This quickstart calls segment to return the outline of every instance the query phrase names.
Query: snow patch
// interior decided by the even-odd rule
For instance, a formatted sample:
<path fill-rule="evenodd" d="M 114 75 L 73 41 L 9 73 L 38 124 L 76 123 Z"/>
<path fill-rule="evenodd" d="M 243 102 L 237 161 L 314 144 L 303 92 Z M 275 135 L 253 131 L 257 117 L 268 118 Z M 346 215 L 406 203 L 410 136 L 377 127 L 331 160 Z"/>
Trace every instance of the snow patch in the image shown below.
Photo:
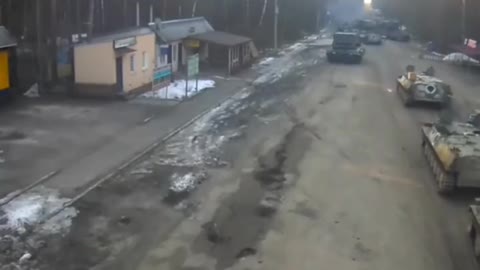
<path fill-rule="evenodd" d="M 176 173 L 172 175 L 171 180 L 170 190 L 171 192 L 180 193 L 189 192 L 193 190 L 206 178 L 206 174 L 203 172 L 196 173 L 190 172 L 189 173 L 181 175 Z"/>
<path fill-rule="evenodd" d="M 443 61 L 454 63 L 473 63 L 478 64 L 479 62 L 479 61 L 468 56 L 464 54 L 460 53 L 453 53 L 449 54 L 443 58 Z"/>
<path fill-rule="evenodd" d="M 50 234 L 63 233 L 67 231 L 71 225 L 73 218 L 79 213 L 76 209 L 69 207 L 57 215 L 46 221 L 53 213 L 62 208 L 70 199 L 60 197 L 58 191 L 42 187 L 21 195 L 4 205 L 0 209 L 0 220 L 5 221 L 0 224 L 0 231 L 5 231 L 23 233 L 39 223 L 44 222 L 40 228 L 41 233 Z M 12 196 L 7 194 L 7 198 Z"/>
<path fill-rule="evenodd" d="M 215 81 L 211 80 L 198 80 L 198 91 L 196 88 L 196 80 L 188 80 L 188 90 L 187 87 L 187 80 L 179 80 L 172 83 L 167 87 L 145 93 L 140 96 L 145 98 L 168 99 L 178 99 L 176 100 L 182 99 L 193 96 L 197 94 L 206 89 L 213 88 L 215 87 Z"/>
<path fill-rule="evenodd" d="M 274 60 L 276 59 L 272 57 L 268 57 L 264 59 L 257 64 L 262 65 L 267 65 Z"/>
<path fill-rule="evenodd" d="M 248 97 L 251 93 L 249 88 L 244 88 L 234 96 L 199 119 L 190 127 L 182 131 L 174 138 L 168 142 L 163 151 L 156 156 L 155 160 L 155 164 L 160 165 L 165 165 L 185 167 L 222 166 L 226 164 L 218 158 L 218 152 L 224 143 L 231 139 L 240 136 L 238 130 L 231 132 L 226 132 L 222 134 L 218 134 L 218 127 L 217 122 L 221 121 L 229 117 L 232 112 L 236 112 L 238 107 L 243 105 L 242 101 Z"/>
<path fill-rule="evenodd" d="M 24 96 L 31 98 L 36 98 L 40 97 L 38 86 L 37 82 L 36 84 L 35 82 L 24 94 Z"/>

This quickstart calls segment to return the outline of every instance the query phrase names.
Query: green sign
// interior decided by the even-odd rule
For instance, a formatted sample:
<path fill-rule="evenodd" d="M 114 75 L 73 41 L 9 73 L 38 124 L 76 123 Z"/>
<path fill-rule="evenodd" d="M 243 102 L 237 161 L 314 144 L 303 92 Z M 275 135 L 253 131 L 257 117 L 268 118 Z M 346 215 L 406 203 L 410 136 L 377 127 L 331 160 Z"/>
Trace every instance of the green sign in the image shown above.
<path fill-rule="evenodd" d="M 197 54 L 193 55 L 188 57 L 188 76 L 193 76 L 198 75 L 199 71 L 199 55 Z"/>

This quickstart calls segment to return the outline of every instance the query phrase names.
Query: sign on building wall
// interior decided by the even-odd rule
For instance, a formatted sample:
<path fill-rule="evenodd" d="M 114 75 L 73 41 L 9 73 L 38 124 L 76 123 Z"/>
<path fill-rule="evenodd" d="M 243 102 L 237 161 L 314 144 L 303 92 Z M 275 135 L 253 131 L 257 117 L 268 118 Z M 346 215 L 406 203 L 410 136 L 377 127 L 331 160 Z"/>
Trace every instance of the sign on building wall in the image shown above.
<path fill-rule="evenodd" d="M 172 75 L 172 68 L 170 64 L 164 66 L 158 67 L 154 69 L 152 84 L 152 90 L 157 90 L 167 86 L 170 84 Z"/>
<path fill-rule="evenodd" d="M 114 43 L 114 49 L 116 49 L 128 47 L 135 45 L 137 43 L 136 38 L 137 37 L 128 37 L 130 38 L 126 38 L 115 40 Z"/>
<path fill-rule="evenodd" d="M 185 40 L 184 42 L 186 47 L 193 48 L 200 48 L 200 41 L 198 40 L 188 39 L 190 40 Z"/>

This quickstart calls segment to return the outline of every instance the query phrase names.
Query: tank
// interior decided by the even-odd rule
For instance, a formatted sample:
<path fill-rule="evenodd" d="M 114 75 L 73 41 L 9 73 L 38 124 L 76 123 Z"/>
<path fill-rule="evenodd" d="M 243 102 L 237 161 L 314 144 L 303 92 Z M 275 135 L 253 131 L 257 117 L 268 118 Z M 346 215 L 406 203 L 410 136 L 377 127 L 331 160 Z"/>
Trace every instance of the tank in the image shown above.
<path fill-rule="evenodd" d="M 476 198 L 474 203 L 469 206 L 470 222 L 470 224 L 468 228 L 468 231 L 475 257 L 478 263 L 479 261 L 480 263 L 480 198 Z"/>
<path fill-rule="evenodd" d="M 422 143 L 423 151 L 434 176 L 438 188 L 438 192 L 442 194 L 450 194 L 458 187 L 480 187 L 480 130 L 477 126 L 470 122 L 440 121 L 434 124 L 428 123 L 422 125 Z"/>
<path fill-rule="evenodd" d="M 415 73 L 413 66 L 409 66 L 406 73 L 398 77 L 397 82 L 397 91 L 405 106 L 411 106 L 420 103 L 428 103 L 437 104 L 441 107 L 447 107 L 450 103 L 452 97 L 452 93 L 450 85 L 433 76 L 435 70 L 431 67 L 424 72 L 419 74 Z"/>
<path fill-rule="evenodd" d="M 361 63 L 362 60 L 365 53 L 365 49 L 361 46 L 361 42 L 358 34 L 353 32 L 338 32 L 334 34 L 333 39 L 332 48 L 327 51 L 327 60 L 330 62 L 356 63 Z"/>

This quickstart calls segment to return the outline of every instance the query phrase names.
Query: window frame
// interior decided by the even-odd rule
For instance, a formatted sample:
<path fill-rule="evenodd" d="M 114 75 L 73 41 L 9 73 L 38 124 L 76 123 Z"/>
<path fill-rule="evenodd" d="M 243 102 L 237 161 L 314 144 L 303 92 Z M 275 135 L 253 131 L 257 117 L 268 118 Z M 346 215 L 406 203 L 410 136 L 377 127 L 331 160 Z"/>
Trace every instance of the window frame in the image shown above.
<path fill-rule="evenodd" d="M 131 53 L 133 54 L 130 54 L 129 58 L 130 64 L 130 72 L 135 72 L 136 68 L 136 64 L 135 66 L 136 62 L 135 64 L 136 60 L 135 53 Z"/>

